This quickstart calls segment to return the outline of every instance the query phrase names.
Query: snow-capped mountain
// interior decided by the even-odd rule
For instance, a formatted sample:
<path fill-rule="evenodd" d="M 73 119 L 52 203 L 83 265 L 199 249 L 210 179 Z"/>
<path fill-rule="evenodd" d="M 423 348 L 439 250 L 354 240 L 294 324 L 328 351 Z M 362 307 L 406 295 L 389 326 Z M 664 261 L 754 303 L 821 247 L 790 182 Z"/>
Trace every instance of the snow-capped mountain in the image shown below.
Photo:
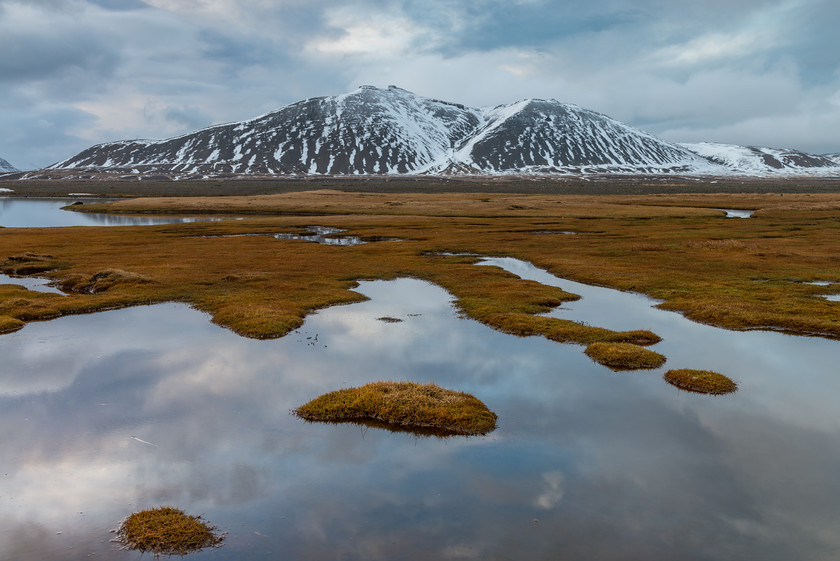
<path fill-rule="evenodd" d="M 518 173 L 700 173 L 712 171 L 716 166 L 677 145 L 669 143 L 596 112 L 551 100 L 526 100 L 517 103 L 483 111 L 484 123 L 450 158 L 451 165 L 479 173 L 513 172 Z"/>
<path fill-rule="evenodd" d="M 115 171 L 119 173 L 228 174 L 313 174 L 352 175 L 356 174 L 493 173 L 609 173 L 710 172 L 719 167 L 690 151 L 623 124 L 598 113 L 556 101 L 528 100 L 489 109 L 478 109 L 419 96 L 392 86 L 384 90 L 364 85 L 356 91 L 338 96 L 307 99 L 246 122 L 209 127 L 191 134 L 161 141 L 133 140 L 97 145 L 48 168 L 53 170 L 83 168 Z"/>
<path fill-rule="evenodd" d="M 4 159 L 0 158 L 0 173 L 13 173 L 19 171 L 10 164 Z"/>
<path fill-rule="evenodd" d="M 778 149 L 704 142 L 689 144 L 683 142 L 682 146 L 712 161 L 733 169 L 743 172 L 747 175 L 762 176 L 773 175 L 823 175 L 828 172 L 836 175 L 840 174 L 840 162 L 830 156 L 814 155 L 791 149 Z"/>
<path fill-rule="evenodd" d="M 840 153 L 835 153 L 837 154 L 828 154 L 824 155 L 824 157 L 832 161 L 837 165 L 840 165 Z"/>
<path fill-rule="evenodd" d="M 344 95 L 306 99 L 249 121 L 215 126 L 171 139 L 121 141 L 94 146 L 47 169 L 98 171 L 121 174 L 165 174 L 177 177 L 236 175 L 519 174 L 620 174 L 749 175 L 759 168 L 750 161 L 727 157 L 705 145 L 681 145 L 667 142 L 598 113 L 559 101 L 531 99 L 492 108 L 475 108 L 423 97 L 393 86 L 386 89 L 366 86 Z M 762 148 L 768 169 L 785 171 L 824 166 L 829 159 L 795 152 L 773 155 Z"/>

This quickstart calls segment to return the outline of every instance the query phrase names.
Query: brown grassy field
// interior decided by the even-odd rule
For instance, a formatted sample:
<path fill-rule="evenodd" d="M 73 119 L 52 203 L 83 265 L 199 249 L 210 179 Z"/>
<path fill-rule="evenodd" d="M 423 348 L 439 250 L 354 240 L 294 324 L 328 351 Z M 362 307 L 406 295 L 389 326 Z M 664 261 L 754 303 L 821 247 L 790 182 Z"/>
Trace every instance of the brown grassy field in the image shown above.
<path fill-rule="evenodd" d="M 454 253 L 524 258 L 560 277 L 641 292 L 664 301 L 661 307 L 682 312 L 691 319 L 732 329 L 769 329 L 840 338 L 840 304 L 820 298 L 820 294 L 840 292 L 840 194 L 655 194 L 631 196 L 533 195 L 489 193 L 351 193 L 332 190 L 263 196 L 124 199 L 104 207 L 117 212 L 244 214 L 244 220 L 154 226 L 0 229 L 0 271 L 40 275 L 53 279 L 72 294 L 68 296 L 37 293 L 0 285 L 0 330 L 11 331 L 30 321 L 130 305 L 181 300 L 211 314 L 215 322 L 251 338 L 279 337 L 299 326 L 307 313 L 318 308 L 362 299 L 352 290 L 357 280 L 413 277 L 436 283 L 451 292 L 461 313 L 502 331 L 588 345 L 596 341 L 652 344 L 659 339 L 639 324 L 637 331 L 617 332 L 538 315 L 575 296 L 556 288 L 521 279 L 494 267 L 475 267 L 475 258 Z M 269 234 L 300 231 L 310 224 L 337 227 L 367 239 L 400 238 L 349 247 L 328 246 L 304 241 L 275 239 Z M 726 219 L 718 208 L 756 209 L 754 219 Z M 827 288 L 804 284 L 815 279 L 839 283 Z"/>

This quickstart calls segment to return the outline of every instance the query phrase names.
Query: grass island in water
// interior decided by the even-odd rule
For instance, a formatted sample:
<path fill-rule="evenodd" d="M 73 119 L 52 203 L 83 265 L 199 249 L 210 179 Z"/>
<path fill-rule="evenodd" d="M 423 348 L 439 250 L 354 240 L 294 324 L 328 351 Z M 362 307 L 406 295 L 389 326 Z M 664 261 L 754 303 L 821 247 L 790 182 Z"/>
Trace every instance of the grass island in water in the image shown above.
<path fill-rule="evenodd" d="M 703 370 L 681 369 L 677 370 L 670 370 L 665 373 L 664 378 L 667 382 L 681 389 L 692 392 L 716 395 L 720 395 L 735 392 L 738 388 L 736 383 L 729 378 L 721 374 L 715 372 Z"/>
<path fill-rule="evenodd" d="M 160 507 L 133 513 L 122 522 L 117 532 L 117 540 L 130 550 L 137 550 L 142 553 L 151 552 L 157 557 L 161 555 L 184 555 L 196 552 L 206 548 L 220 546 L 225 536 L 217 534 L 215 527 L 201 520 L 201 516 L 191 516 L 178 509 L 171 507 Z"/>
<path fill-rule="evenodd" d="M 585 354 L 598 363 L 615 370 L 627 370 L 652 369 L 660 367 L 667 359 L 659 353 L 630 343 L 596 342 L 589 345 L 586 349 Z"/>
<path fill-rule="evenodd" d="M 309 421 L 336 422 L 360 422 L 371 421 L 402 429 L 417 429 L 422 432 L 433 432 L 442 435 L 483 435 L 495 429 L 497 415 L 489 410 L 485 404 L 470 394 L 445 389 L 433 384 L 421 384 L 409 382 L 380 381 L 355 388 L 347 388 L 325 394 L 294 410 L 295 415 Z"/>

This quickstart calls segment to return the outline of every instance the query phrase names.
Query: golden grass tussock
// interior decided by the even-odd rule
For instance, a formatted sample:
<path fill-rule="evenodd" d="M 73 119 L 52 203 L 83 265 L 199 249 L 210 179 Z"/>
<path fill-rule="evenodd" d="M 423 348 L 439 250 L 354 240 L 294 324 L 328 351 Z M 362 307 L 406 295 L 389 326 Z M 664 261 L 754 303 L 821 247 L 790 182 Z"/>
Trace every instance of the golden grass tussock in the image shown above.
<path fill-rule="evenodd" d="M 49 300 L 45 299 L 40 299 L 36 297 L 30 298 L 28 294 L 23 293 L 27 295 L 23 297 L 8 298 L 0 302 L 0 313 L 11 315 L 16 319 L 23 321 L 28 321 L 53 318 L 61 315 L 60 310 L 50 304 Z"/>
<path fill-rule="evenodd" d="M 669 383 L 680 389 L 697 393 L 720 395 L 735 392 L 738 388 L 737 384 L 729 378 L 719 373 L 703 370 L 680 369 L 676 370 L 669 370 L 664 375 L 664 379 Z"/>
<path fill-rule="evenodd" d="M 106 269 L 88 277 L 84 275 L 76 274 L 67 276 L 56 282 L 56 286 L 63 291 L 68 292 L 76 292 L 89 294 L 93 294 L 103 292 L 118 286 L 141 284 L 154 282 L 144 275 L 119 269 Z"/>
<path fill-rule="evenodd" d="M 298 314 L 258 303 L 247 303 L 228 305 L 212 308 L 213 322 L 220 325 L 229 327 L 237 333 L 243 336 L 256 339 L 268 339 L 282 336 L 291 331 L 300 327 L 304 319 Z"/>
<path fill-rule="evenodd" d="M 160 507 L 133 513 L 122 522 L 117 531 L 117 540 L 127 549 L 140 551 L 141 553 L 150 552 L 156 556 L 163 555 L 186 555 L 207 548 L 220 546 L 225 536 L 218 534 L 215 527 L 202 520 L 200 516 L 187 515 L 181 510 L 171 507 Z"/>
<path fill-rule="evenodd" d="M 726 251 L 745 250 L 749 248 L 747 244 L 740 240 L 732 239 L 721 239 L 719 240 L 694 240 L 687 242 L 687 246 L 692 249 L 698 249 L 718 251 Z"/>
<path fill-rule="evenodd" d="M 52 255 L 41 255 L 30 252 L 26 252 L 22 254 L 9 256 L 6 260 L 0 263 L 0 272 L 12 275 L 33 275 L 58 268 L 60 265 Z"/>
<path fill-rule="evenodd" d="M 661 338 L 653 332 L 646 330 L 638 330 L 618 332 L 602 328 L 585 325 L 565 319 L 540 316 L 535 316 L 525 313 L 508 312 L 496 314 L 469 314 L 474 318 L 503 332 L 519 336 L 543 336 L 553 341 L 565 343 L 573 343 L 586 345 L 597 342 L 628 343 L 641 346 L 647 346 L 660 342 Z"/>
<path fill-rule="evenodd" d="M 488 409 L 485 404 L 470 394 L 445 389 L 433 384 L 423 384 L 408 382 L 379 381 L 356 388 L 342 389 L 325 394 L 294 410 L 295 415 L 309 421 L 342 422 L 359 422 L 372 421 L 403 429 L 417 429 L 425 433 L 432 431 L 441 435 L 483 435 L 495 429 L 497 415 Z"/>
<path fill-rule="evenodd" d="M 615 370 L 627 370 L 650 369 L 658 368 L 666 362 L 666 358 L 661 354 L 630 343 L 613 343 L 597 342 L 589 345 L 585 350 L 585 354 L 598 363 Z"/>
<path fill-rule="evenodd" d="M 4 315 L 0 315 L 0 334 L 9 333 L 21 329 L 25 324 L 22 320 Z"/>

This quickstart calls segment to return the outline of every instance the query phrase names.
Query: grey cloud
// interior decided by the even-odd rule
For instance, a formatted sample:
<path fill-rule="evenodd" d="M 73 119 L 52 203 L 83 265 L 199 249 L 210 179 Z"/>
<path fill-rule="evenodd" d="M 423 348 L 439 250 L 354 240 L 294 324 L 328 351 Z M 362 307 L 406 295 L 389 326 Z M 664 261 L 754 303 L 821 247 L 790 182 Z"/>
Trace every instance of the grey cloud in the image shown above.
<path fill-rule="evenodd" d="M 0 154 L 20 165 L 52 163 L 91 143 L 134 137 L 161 138 L 215 123 L 246 119 L 306 97 L 341 93 L 364 83 L 400 85 L 418 93 L 472 105 L 493 105 L 527 97 L 552 97 L 586 106 L 659 134 L 684 133 L 692 141 L 701 132 L 779 115 L 815 115 L 802 104 L 824 108 L 833 92 L 840 91 L 835 21 L 840 15 L 840 5 L 830 0 L 668 2 L 664 0 L 620 1 L 476 0 L 454 3 L 441 0 L 359 0 L 349 3 L 321 0 L 168 3 L 134 0 L 0 0 L 0 52 L 15 55 L 0 57 L 0 102 L 16 111 L 6 113 L 0 126 L 30 129 L 55 121 L 59 140 L 32 145 L 41 133 L 15 131 L 22 144 L 0 139 Z M 412 34 L 401 53 L 313 52 L 313 41 L 367 34 L 365 23 L 376 18 L 403 22 Z M 757 34 L 748 48 L 690 61 L 669 61 L 665 55 L 720 37 L 736 37 L 751 30 Z M 808 144 L 825 152 L 838 151 L 826 126 L 813 119 L 821 142 Z M 351 14 L 352 22 L 335 19 L 338 13 Z"/>
<path fill-rule="evenodd" d="M 188 129 L 193 130 L 207 126 L 212 122 L 212 118 L 208 115 L 199 109 L 194 107 L 167 107 L 163 112 L 163 116 L 168 120 L 179 124 Z"/>
<path fill-rule="evenodd" d="M 70 37 L 64 36 L 56 36 L 48 32 L 36 37 L 30 35 L 24 36 L 6 30 L 0 38 L 0 50 L 4 55 L 0 60 L 0 83 L 8 84 L 33 80 L 55 79 L 60 73 L 78 71 L 90 74 L 108 76 L 113 75 L 120 59 L 103 38 L 90 36 L 82 33 L 74 34 Z"/>
<path fill-rule="evenodd" d="M 28 107 L 23 111 L 15 111 L 16 105 L 5 105 L 11 109 L 0 111 L 0 120 L 3 124 L 3 135 L 0 135 L 0 154 L 20 169 L 37 169 L 66 158 L 89 146 L 90 142 L 79 137 L 75 131 L 82 127 L 88 126 L 95 121 L 95 117 L 80 110 L 66 107 L 47 109 Z M 0 95 L 0 107 L 6 103 Z"/>
<path fill-rule="evenodd" d="M 125 11 L 148 7 L 146 3 L 141 0 L 87 0 L 90 2 L 101 7 L 118 11 Z"/>

